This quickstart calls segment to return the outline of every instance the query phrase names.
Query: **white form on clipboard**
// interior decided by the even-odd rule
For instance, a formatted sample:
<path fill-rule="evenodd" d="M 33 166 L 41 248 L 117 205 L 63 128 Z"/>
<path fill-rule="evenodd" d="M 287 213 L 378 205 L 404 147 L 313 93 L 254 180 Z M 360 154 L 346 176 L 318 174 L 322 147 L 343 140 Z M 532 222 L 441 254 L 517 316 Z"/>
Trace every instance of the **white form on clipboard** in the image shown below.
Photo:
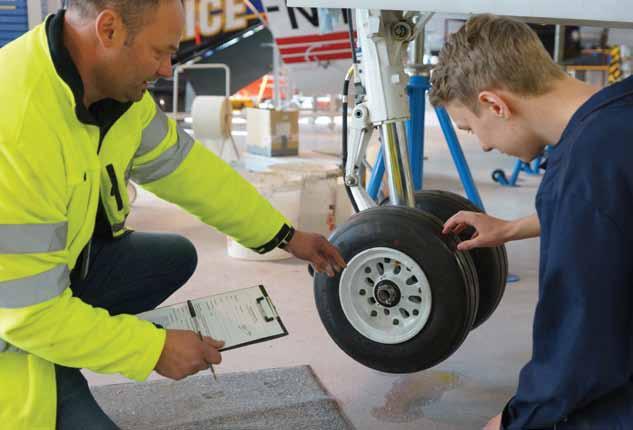
<path fill-rule="evenodd" d="M 225 346 L 219 351 L 225 351 L 289 335 L 281 319 L 264 286 L 259 286 L 231 291 L 189 301 L 195 310 L 202 335 L 225 341 Z M 168 329 L 183 329 L 197 332 L 196 326 L 189 309 L 188 302 L 160 308 L 137 315 L 141 319 L 149 321 Z"/>

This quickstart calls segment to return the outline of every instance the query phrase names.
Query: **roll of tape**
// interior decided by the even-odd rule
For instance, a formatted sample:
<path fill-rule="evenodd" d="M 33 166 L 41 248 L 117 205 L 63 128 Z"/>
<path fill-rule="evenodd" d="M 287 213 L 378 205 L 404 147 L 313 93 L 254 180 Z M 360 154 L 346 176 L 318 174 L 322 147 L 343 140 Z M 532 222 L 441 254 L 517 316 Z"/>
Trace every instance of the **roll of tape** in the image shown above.
<path fill-rule="evenodd" d="M 192 107 L 192 125 L 195 138 L 202 140 L 211 140 L 228 138 L 231 134 L 232 118 L 232 110 L 229 98 L 218 96 L 199 96 L 194 99 Z"/>

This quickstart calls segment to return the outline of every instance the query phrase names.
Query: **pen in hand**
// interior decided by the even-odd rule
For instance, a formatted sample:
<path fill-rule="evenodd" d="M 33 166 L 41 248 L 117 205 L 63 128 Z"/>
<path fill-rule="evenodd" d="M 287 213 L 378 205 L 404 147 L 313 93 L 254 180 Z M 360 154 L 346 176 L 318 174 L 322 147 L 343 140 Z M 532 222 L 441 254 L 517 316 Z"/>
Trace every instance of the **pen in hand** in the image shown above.
<path fill-rule="evenodd" d="M 201 332 L 200 325 L 196 314 L 195 309 L 191 301 L 187 299 L 187 302 L 188 308 L 196 329 L 201 341 L 203 341 L 203 336 Z M 214 379 L 217 383 L 217 377 L 213 366 L 212 363 L 209 363 L 209 369 L 210 369 Z"/>

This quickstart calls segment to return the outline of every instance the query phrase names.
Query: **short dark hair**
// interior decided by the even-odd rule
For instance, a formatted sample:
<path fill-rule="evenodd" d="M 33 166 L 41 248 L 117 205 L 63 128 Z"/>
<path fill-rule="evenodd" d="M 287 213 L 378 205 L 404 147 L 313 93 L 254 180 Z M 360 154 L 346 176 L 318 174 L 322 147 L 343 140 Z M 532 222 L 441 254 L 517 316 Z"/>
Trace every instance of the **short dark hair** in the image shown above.
<path fill-rule="evenodd" d="M 148 20 L 148 16 L 152 11 L 158 7 L 163 0 L 66 0 L 67 8 L 77 11 L 81 17 L 88 18 L 94 18 L 105 9 L 111 9 L 119 13 L 125 26 L 130 34 L 130 38 L 133 38 Z"/>

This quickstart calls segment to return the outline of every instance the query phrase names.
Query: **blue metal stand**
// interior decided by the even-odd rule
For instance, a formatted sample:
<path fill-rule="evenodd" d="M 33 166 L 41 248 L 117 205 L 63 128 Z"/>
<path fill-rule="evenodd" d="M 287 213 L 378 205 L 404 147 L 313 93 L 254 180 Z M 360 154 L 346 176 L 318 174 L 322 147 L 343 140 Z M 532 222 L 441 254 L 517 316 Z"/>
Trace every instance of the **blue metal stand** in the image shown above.
<path fill-rule="evenodd" d="M 542 170 L 541 166 L 544 156 L 539 156 L 530 163 L 519 160 L 517 160 L 510 179 L 508 179 L 504 171 L 500 169 L 493 171 L 492 176 L 493 180 L 503 186 L 512 187 L 516 187 L 519 175 L 523 172 L 529 175 L 540 175 Z"/>
<path fill-rule="evenodd" d="M 443 108 L 439 107 L 435 109 L 443 132 L 463 186 L 469 199 L 484 212 L 485 210 L 484 206 L 464 155 L 460 144 L 447 111 Z"/>
<path fill-rule="evenodd" d="M 429 78 L 425 76 L 412 76 L 407 89 L 409 96 L 411 118 L 406 124 L 411 167 L 415 190 L 421 190 L 423 185 L 424 141 L 424 133 L 426 98 L 425 94 L 430 88 Z M 475 183 L 449 116 L 444 108 L 436 108 L 435 110 L 458 173 L 467 196 L 475 205 L 484 211 L 484 206 Z M 367 188 L 368 194 L 376 201 L 385 171 L 383 150 L 381 146 Z"/>
<path fill-rule="evenodd" d="M 414 185 L 414 190 L 421 190 L 423 186 L 424 143 L 425 105 L 426 102 L 425 97 L 426 91 L 430 88 L 428 76 L 411 76 L 407 90 L 409 98 L 410 112 L 410 118 L 406 125 L 409 154 Z"/>

